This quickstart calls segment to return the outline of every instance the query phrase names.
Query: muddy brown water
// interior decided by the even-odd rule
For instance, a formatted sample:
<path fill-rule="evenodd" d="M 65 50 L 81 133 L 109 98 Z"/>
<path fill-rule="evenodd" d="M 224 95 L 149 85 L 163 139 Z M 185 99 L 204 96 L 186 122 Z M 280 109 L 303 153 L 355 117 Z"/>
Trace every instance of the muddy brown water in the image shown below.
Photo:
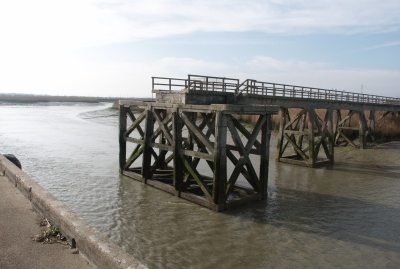
<path fill-rule="evenodd" d="M 13 153 L 19 157 L 25 170 L 47 189 L 93 226 L 105 233 L 114 241 L 151 268 L 366 268 L 400 268 L 400 142 L 386 143 L 367 150 L 354 150 L 350 148 L 336 148 L 336 165 L 330 168 L 311 169 L 303 167 L 277 163 L 272 159 L 270 163 L 268 200 L 221 213 L 217 213 L 118 175 L 118 132 L 116 111 L 104 109 L 107 105 L 49 103 L 32 105 L 0 105 L 0 152 Z M 273 136 L 271 150 L 273 156 L 275 140 Z"/>

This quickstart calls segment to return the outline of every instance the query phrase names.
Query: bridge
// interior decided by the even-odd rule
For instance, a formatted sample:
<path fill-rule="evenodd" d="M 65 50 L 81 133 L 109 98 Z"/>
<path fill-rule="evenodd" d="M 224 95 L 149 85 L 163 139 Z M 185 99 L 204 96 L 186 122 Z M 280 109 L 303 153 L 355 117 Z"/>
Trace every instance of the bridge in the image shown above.
<path fill-rule="evenodd" d="M 366 147 L 368 140 L 375 140 L 375 123 L 390 115 L 397 117 L 400 113 L 400 98 L 396 98 L 333 90 L 266 82 L 249 79 L 242 81 L 232 78 L 192 75 L 185 78 L 152 77 L 152 92 L 156 94 L 155 102 L 120 101 L 120 172 L 125 175 L 188 200 L 218 211 L 250 200 L 266 198 L 268 179 L 269 145 L 273 115 L 279 113 L 278 154 L 277 161 L 312 167 L 334 164 L 334 147 L 338 145 L 350 145 L 361 149 Z M 243 115 L 255 115 L 257 119 L 253 126 L 246 125 L 238 119 Z M 376 119 L 377 112 L 380 112 L 380 118 Z"/>

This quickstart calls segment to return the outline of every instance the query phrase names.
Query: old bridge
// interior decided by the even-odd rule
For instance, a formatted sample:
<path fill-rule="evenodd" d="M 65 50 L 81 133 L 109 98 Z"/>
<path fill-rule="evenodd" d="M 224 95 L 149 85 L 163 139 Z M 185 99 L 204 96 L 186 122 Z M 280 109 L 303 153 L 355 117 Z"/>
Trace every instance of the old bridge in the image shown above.
<path fill-rule="evenodd" d="M 334 164 L 334 145 L 350 145 L 361 149 L 366 147 L 368 140 L 375 140 L 375 123 L 389 115 L 396 119 L 400 114 L 400 98 L 395 98 L 341 91 L 256 81 L 248 79 L 242 82 L 237 79 L 194 75 L 188 75 L 186 79 L 152 77 L 152 91 L 157 95 L 154 102 L 120 101 L 120 169 L 123 174 L 191 201 L 216 210 L 222 210 L 228 207 L 245 201 L 264 198 L 267 192 L 270 131 L 271 127 L 271 116 L 279 111 L 278 161 L 297 164 L 311 167 Z M 248 126 L 237 120 L 242 115 L 256 115 L 258 119 L 254 125 Z M 377 111 L 381 117 L 376 119 Z"/>

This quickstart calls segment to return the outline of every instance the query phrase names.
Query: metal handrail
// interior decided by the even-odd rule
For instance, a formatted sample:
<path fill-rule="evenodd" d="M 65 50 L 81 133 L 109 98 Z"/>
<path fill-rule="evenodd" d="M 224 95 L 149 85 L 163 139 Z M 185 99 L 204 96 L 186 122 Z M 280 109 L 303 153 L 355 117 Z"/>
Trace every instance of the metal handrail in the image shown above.
<path fill-rule="evenodd" d="M 289 98 L 334 101 L 349 102 L 379 104 L 383 104 L 400 105 L 400 98 L 389 97 L 343 91 L 325 89 L 285 84 L 268 82 L 263 82 L 251 79 L 247 79 L 240 83 L 239 79 L 196 75 L 188 75 L 188 79 L 184 79 L 163 77 L 152 77 L 152 91 L 172 91 L 186 89 L 196 91 L 208 91 L 229 92 L 234 93 L 236 98 L 242 95 L 255 95 L 280 98 Z"/>

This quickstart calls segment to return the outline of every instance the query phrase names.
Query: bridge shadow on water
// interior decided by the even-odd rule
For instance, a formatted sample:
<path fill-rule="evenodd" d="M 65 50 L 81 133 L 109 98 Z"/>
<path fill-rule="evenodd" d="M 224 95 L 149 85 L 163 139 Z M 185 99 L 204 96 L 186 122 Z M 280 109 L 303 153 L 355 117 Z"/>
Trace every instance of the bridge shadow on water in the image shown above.
<path fill-rule="evenodd" d="M 336 162 L 334 166 L 328 169 L 332 170 L 344 172 L 348 172 L 352 174 L 356 174 L 375 175 L 379 177 L 385 177 L 389 178 L 398 179 L 400 180 L 400 166 L 392 165 L 371 165 L 351 163 L 340 162 Z"/>
<path fill-rule="evenodd" d="M 303 232 L 357 244 L 365 245 L 386 251 L 391 251 L 400 252 L 400 208 L 391 207 L 380 204 L 349 198 L 337 196 L 283 188 L 276 188 L 270 192 L 267 201 L 261 201 L 255 204 L 247 205 L 237 208 L 228 210 L 226 214 L 262 224 L 285 228 L 298 232 Z"/>

